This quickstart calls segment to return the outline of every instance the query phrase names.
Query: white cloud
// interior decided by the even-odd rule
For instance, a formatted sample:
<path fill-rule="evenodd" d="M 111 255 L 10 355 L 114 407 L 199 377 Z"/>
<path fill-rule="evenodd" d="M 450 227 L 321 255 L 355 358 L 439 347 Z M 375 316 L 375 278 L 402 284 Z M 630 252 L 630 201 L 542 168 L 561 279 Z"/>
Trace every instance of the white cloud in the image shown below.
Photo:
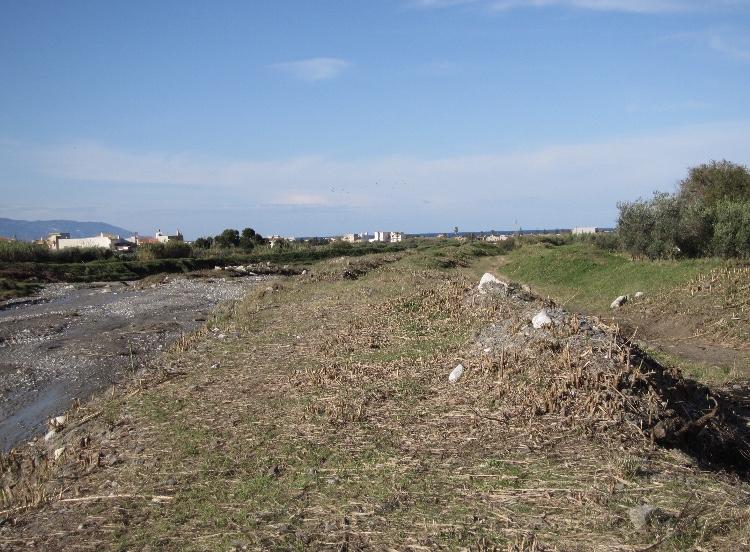
<path fill-rule="evenodd" d="M 663 36 L 662 39 L 667 40 L 673 40 L 690 41 L 701 45 L 724 55 L 730 58 L 741 61 L 750 61 L 750 38 L 747 33 L 732 26 L 726 26 L 722 28 L 712 28 L 700 31 L 695 31 L 674 33 Z"/>
<path fill-rule="evenodd" d="M 296 78 L 306 81 L 316 81 L 332 79 L 337 77 L 344 71 L 351 66 L 351 63 L 339 58 L 333 58 L 319 57 L 309 59 L 279 63 L 271 65 L 271 67 L 288 74 Z"/>
<path fill-rule="evenodd" d="M 702 10 L 713 10 L 723 8 L 747 7 L 747 0 L 414 0 L 412 5 L 422 8 L 445 8 L 471 4 L 480 5 L 492 11 L 502 11 L 525 8 L 564 7 L 580 9 L 637 13 L 669 13 Z"/>
<path fill-rule="evenodd" d="M 708 33 L 707 40 L 708 46 L 714 50 L 733 58 L 744 61 L 750 61 L 750 39 L 746 34 L 738 35 L 722 32 L 713 31 Z"/>
<path fill-rule="evenodd" d="M 321 156 L 308 156 L 277 160 L 256 160 L 209 158 L 198 155 L 124 151 L 95 144 L 77 144 L 44 150 L 31 161 L 49 176 L 73 182 L 114 183 L 150 185 L 156 190 L 161 185 L 172 185 L 169 194 L 179 193 L 179 187 L 214 191 L 218 200 L 228 195 L 251 198 L 255 204 L 318 207 L 394 209 L 405 214 L 428 198 L 431 209 L 482 209 L 496 201 L 525 201 L 529 210 L 534 210 L 534 202 L 556 201 L 561 207 L 578 201 L 612 207 L 615 201 L 670 187 L 684 174 L 687 167 L 715 158 L 724 158 L 743 163 L 750 163 L 750 121 L 687 127 L 653 135 L 611 139 L 595 143 L 563 144 L 528 150 L 434 158 L 393 156 L 370 159 L 339 160 Z"/>

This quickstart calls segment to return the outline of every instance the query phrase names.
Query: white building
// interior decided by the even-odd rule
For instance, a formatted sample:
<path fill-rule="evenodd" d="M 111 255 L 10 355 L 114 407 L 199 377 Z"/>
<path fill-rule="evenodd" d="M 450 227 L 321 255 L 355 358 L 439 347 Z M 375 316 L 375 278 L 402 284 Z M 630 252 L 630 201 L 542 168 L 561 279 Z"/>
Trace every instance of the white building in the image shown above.
<path fill-rule="evenodd" d="M 572 229 L 572 234 L 576 235 L 585 234 L 593 234 L 597 233 L 601 231 L 598 227 L 576 227 Z"/>
<path fill-rule="evenodd" d="M 372 239 L 369 239 L 370 242 L 379 242 L 392 243 L 401 242 L 403 239 L 403 232 L 379 231 L 375 231 Z"/>
<path fill-rule="evenodd" d="M 177 241 L 180 242 L 184 241 L 183 235 L 181 233 L 178 228 L 176 234 L 172 235 L 163 234 L 159 228 L 155 235 L 156 241 L 160 243 L 165 243 L 173 241 Z"/>
<path fill-rule="evenodd" d="M 484 238 L 484 241 L 489 242 L 499 242 L 504 241 L 508 239 L 508 235 L 489 235 Z"/>
<path fill-rule="evenodd" d="M 134 243 L 121 239 L 120 237 L 102 233 L 98 236 L 81 238 L 70 238 L 68 233 L 56 233 L 49 236 L 47 240 L 48 244 L 51 249 L 61 250 L 71 248 L 99 248 L 108 249 L 116 251 L 129 251 L 136 247 Z"/>

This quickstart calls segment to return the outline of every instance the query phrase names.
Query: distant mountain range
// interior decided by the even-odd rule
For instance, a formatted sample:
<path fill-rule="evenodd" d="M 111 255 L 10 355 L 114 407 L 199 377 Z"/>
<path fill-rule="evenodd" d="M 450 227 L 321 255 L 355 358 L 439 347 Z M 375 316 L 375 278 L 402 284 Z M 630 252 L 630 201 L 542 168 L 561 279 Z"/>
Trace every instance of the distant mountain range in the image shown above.
<path fill-rule="evenodd" d="M 68 220 L 53 220 L 35 221 L 17 220 L 5 218 L 0 218 L 0 236 L 8 238 L 15 238 L 21 240 L 32 240 L 42 238 L 53 232 L 67 232 L 74 238 L 94 236 L 102 232 L 118 235 L 124 238 L 133 235 L 133 231 L 101 222 L 84 222 Z"/>

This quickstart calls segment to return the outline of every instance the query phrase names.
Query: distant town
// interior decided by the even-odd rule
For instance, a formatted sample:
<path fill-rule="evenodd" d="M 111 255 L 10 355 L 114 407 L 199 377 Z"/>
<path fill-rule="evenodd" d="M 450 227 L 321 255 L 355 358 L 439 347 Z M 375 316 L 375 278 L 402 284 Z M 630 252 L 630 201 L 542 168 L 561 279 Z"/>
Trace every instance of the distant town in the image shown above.
<path fill-rule="evenodd" d="M 614 231 L 612 228 L 596 227 L 575 227 L 571 229 L 546 229 L 506 231 L 461 232 L 455 227 L 453 232 L 439 233 L 406 234 L 400 231 L 380 231 L 357 233 L 348 233 L 336 236 L 314 237 L 301 237 L 274 235 L 268 236 L 264 241 L 272 248 L 280 243 L 303 242 L 335 242 L 339 241 L 349 243 L 398 243 L 407 238 L 431 238 L 435 239 L 450 238 L 459 240 L 476 239 L 488 242 L 502 242 L 515 235 L 528 234 L 562 234 L 571 233 L 575 235 L 592 234 Z M 178 242 L 194 243 L 186 240 L 179 229 L 170 234 L 158 229 L 153 236 L 140 235 L 136 233 L 127 237 L 101 231 L 98 235 L 87 237 L 71 237 L 70 232 L 53 232 L 37 240 L 32 240 L 35 244 L 47 246 L 51 250 L 61 250 L 73 248 L 98 248 L 125 253 L 134 251 L 140 246 L 152 244 L 162 244 Z M 0 236 L 0 241 L 18 241 L 14 238 Z"/>

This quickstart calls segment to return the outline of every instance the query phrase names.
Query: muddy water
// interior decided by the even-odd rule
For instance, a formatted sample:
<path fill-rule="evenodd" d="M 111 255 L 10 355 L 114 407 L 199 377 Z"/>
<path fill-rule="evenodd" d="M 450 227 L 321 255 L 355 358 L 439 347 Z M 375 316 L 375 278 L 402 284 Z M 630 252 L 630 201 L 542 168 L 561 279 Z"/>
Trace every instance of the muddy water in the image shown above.
<path fill-rule="evenodd" d="M 5 451 L 43 432 L 48 419 L 66 410 L 76 398 L 83 399 L 114 384 L 129 373 L 146 365 L 164 348 L 184 334 L 198 327 L 220 302 L 241 298 L 251 287 L 259 284 L 261 277 L 198 279 L 170 277 L 161 283 L 145 286 L 121 283 L 82 285 L 51 285 L 33 299 L 6 303 L 0 307 L 0 449 Z"/>

